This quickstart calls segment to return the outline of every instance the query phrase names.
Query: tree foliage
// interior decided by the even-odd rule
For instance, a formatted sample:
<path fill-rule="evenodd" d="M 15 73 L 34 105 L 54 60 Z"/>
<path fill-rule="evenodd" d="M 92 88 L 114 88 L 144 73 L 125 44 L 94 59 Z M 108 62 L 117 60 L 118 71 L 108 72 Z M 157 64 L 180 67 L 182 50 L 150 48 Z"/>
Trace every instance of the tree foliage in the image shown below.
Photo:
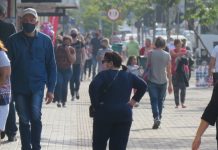
<path fill-rule="evenodd" d="M 192 8 L 187 9 L 186 15 L 185 17 L 187 20 L 194 19 L 199 21 L 199 24 L 204 25 L 208 25 L 214 23 L 218 18 L 218 1 L 216 0 L 211 0 L 206 2 L 201 0 L 194 0 L 194 7 Z"/>

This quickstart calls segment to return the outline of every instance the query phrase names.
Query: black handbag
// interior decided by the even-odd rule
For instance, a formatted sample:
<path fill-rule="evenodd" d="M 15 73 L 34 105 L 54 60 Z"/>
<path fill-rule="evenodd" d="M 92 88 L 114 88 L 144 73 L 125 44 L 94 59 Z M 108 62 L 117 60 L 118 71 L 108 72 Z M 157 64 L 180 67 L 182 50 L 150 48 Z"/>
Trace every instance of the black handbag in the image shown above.
<path fill-rule="evenodd" d="M 95 110 L 93 106 L 91 104 L 89 107 L 89 115 L 92 119 L 94 116 Z"/>
<path fill-rule="evenodd" d="M 109 88 L 110 90 L 110 86 L 111 87 L 113 82 L 114 82 L 118 75 L 119 71 L 118 71 L 111 82 L 110 81 L 110 85 L 109 83 L 108 86 L 103 90 L 103 94 L 101 96 L 105 94 L 105 92 L 106 94 Z M 89 108 L 89 115 L 92 119 L 95 115 L 95 109 L 93 105 L 90 105 Z M 99 101 L 99 103 L 100 103 L 100 102 Z"/>

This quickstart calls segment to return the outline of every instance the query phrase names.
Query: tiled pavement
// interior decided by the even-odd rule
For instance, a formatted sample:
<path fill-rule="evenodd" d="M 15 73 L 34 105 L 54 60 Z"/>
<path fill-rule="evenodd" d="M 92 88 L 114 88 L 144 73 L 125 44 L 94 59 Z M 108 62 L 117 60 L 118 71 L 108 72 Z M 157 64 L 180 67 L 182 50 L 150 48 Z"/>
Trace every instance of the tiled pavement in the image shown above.
<path fill-rule="evenodd" d="M 147 92 L 143 99 L 142 99 L 139 107 L 134 109 L 134 119 L 131 130 L 127 150 L 190 150 L 193 138 L 200 120 L 200 117 L 211 96 L 212 88 L 194 88 L 192 84 L 192 87 L 188 88 L 186 102 L 187 108 L 183 109 L 182 108 L 176 109 L 174 107 L 173 95 L 168 95 L 165 102 L 162 123 L 160 129 L 156 130 L 151 129 L 153 123 L 150 105 Z M 42 150 L 91 150 L 92 120 L 88 115 L 88 109 L 90 102 L 89 103 L 88 89 L 89 81 L 84 81 L 81 85 L 80 100 L 72 101 L 69 99 L 67 103 L 67 108 L 57 108 L 55 104 L 43 105 L 43 127 L 41 145 L 42 143 Z M 202 140 L 201 150 L 216 150 L 215 127 L 209 127 Z M 20 150 L 20 139 L 18 133 L 18 141 L 16 142 L 8 143 L 4 140 L 2 145 L 0 146 L 0 150 Z"/>

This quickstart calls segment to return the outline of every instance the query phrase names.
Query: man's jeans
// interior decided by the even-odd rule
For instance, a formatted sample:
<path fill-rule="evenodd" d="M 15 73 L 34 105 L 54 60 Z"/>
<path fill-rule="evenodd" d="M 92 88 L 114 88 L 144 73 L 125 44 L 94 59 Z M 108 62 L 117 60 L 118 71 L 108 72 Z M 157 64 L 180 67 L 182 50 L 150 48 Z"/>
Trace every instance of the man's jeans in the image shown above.
<path fill-rule="evenodd" d="M 14 104 L 13 99 L 10 103 L 9 113 L 8 116 L 5 129 L 5 132 L 8 137 L 13 137 L 15 136 L 18 129 L 16 125 L 16 116 Z"/>
<path fill-rule="evenodd" d="M 56 99 L 58 102 L 62 102 L 63 104 L 66 103 L 67 99 L 68 88 L 68 84 L 71 78 L 72 74 L 72 70 L 70 67 L 69 69 L 61 70 L 58 69 L 58 75 L 57 82 L 55 90 L 55 95 Z"/>
<path fill-rule="evenodd" d="M 160 120 L 162 117 L 163 102 L 165 98 L 166 94 L 167 83 L 163 84 L 159 84 L 153 83 L 149 81 L 147 82 L 148 84 L 148 90 L 150 98 L 152 108 L 153 118 L 156 120 Z"/>
<path fill-rule="evenodd" d="M 93 70 L 92 74 L 92 78 L 94 78 L 96 75 L 97 61 L 96 57 L 97 56 L 93 55 L 92 60 L 92 72 Z"/>
<path fill-rule="evenodd" d="M 70 82 L 70 87 L 72 98 L 74 96 L 75 92 L 78 92 L 79 91 L 80 83 L 80 78 L 81 68 L 81 64 L 74 64 L 73 67 L 73 72 Z"/>
<path fill-rule="evenodd" d="M 44 90 L 43 89 L 36 92 L 27 94 L 28 95 L 19 94 L 15 94 L 14 97 L 17 111 L 19 118 L 19 126 L 20 134 L 21 138 L 22 150 L 40 150 L 41 148 L 40 143 L 42 126 L 41 119 L 41 111 L 42 103 L 44 92 Z"/>

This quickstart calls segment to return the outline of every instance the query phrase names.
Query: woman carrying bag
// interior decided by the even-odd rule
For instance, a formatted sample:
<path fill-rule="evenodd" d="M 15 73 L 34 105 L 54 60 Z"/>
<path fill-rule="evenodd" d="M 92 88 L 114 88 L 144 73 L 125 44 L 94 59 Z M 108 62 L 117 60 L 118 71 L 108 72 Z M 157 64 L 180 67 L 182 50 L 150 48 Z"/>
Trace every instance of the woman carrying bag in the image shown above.
<path fill-rule="evenodd" d="M 95 110 L 93 121 L 93 150 L 106 150 L 107 142 L 109 139 L 109 150 L 126 150 L 130 129 L 132 122 L 132 108 L 137 101 L 138 103 L 146 91 L 147 87 L 146 83 L 141 79 L 133 74 L 125 71 L 128 69 L 123 67 L 124 70 L 119 70 L 121 66 L 122 61 L 121 57 L 118 53 L 114 52 L 106 52 L 104 58 L 102 62 L 106 69 L 98 74 L 93 80 L 90 84 L 89 88 L 89 92 L 91 103 Z M 137 89 L 136 93 L 130 98 L 131 94 L 132 88 Z"/>

